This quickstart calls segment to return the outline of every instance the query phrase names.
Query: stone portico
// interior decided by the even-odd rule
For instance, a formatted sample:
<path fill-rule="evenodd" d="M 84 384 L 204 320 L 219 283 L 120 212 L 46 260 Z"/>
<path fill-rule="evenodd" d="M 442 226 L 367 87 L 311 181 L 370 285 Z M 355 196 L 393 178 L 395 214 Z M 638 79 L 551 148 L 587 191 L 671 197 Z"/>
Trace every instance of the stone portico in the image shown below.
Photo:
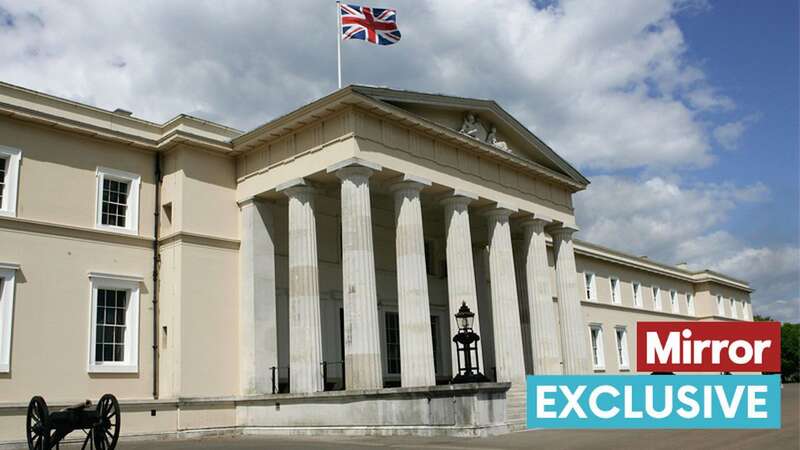
<path fill-rule="evenodd" d="M 240 373 L 242 394 L 256 395 L 272 393 L 273 377 L 292 394 L 311 394 L 333 388 L 355 391 L 396 386 L 414 388 L 443 384 L 457 371 L 454 344 L 449 340 L 458 330 L 453 316 L 463 302 L 478 314 L 473 328 L 482 336 L 479 365 L 493 381 L 510 384 L 506 404 L 506 421 L 520 424 L 524 418 L 526 358 L 537 373 L 590 373 L 588 338 L 581 309 L 572 238 L 575 226 L 569 195 L 585 186 L 587 181 L 553 153 L 542 153 L 539 140 L 514 131 L 515 122 L 491 102 L 463 104 L 408 95 L 387 102 L 380 95 L 396 92 L 355 87 L 344 97 L 309 109 L 276 128 L 258 129 L 246 135 L 239 161 L 239 197 L 242 236 L 240 309 L 242 353 Z M 388 367 L 387 328 L 382 312 L 390 309 L 397 313 L 399 367 Z M 465 117 L 461 127 L 425 121 L 426 115 L 456 120 Z M 547 241 L 555 248 L 555 286 L 551 286 Z M 487 140 L 488 127 L 502 130 L 502 146 Z M 286 326 L 277 311 L 289 313 Z M 414 121 L 409 111 L 422 107 Z M 437 330 L 431 319 L 444 319 Z M 560 300 L 554 310 L 554 293 Z"/>

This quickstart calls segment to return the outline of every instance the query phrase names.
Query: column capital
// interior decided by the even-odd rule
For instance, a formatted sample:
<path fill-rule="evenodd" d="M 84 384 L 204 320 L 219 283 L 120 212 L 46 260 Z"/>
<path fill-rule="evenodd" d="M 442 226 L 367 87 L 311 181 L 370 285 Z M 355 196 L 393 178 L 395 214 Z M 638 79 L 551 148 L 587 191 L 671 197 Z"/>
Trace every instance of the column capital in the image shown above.
<path fill-rule="evenodd" d="M 509 218 L 511 214 L 516 213 L 518 210 L 515 208 L 499 203 L 495 204 L 497 205 L 487 207 L 480 210 L 479 214 L 488 218 Z"/>
<path fill-rule="evenodd" d="M 334 173 L 341 181 L 349 180 L 358 183 L 363 183 L 367 182 L 374 172 L 374 170 L 370 168 L 362 166 L 348 166 L 336 169 Z"/>
<path fill-rule="evenodd" d="M 537 232 L 543 232 L 545 227 L 553 224 L 553 220 L 549 218 L 542 216 L 536 216 L 532 215 L 521 220 L 520 219 L 519 225 L 524 228 L 533 228 Z"/>
<path fill-rule="evenodd" d="M 396 195 L 400 195 L 404 192 L 418 193 L 423 189 L 433 184 L 429 180 L 411 175 L 402 175 L 402 176 L 392 179 L 388 184 L 389 191 Z"/>
<path fill-rule="evenodd" d="M 344 160 L 327 167 L 326 172 L 329 173 L 337 173 L 344 169 L 354 167 L 359 167 L 364 168 L 371 169 L 371 171 L 380 171 L 383 169 L 381 165 L 376 163 L 359 158 L 350 158 L 345 160 Z"/>
<path fill-rule="evenodd" d="M 576 226 L 569 226 L 560 224 L 547 228 L 546 231 L 552 235 L 554 239 L 570 239 L 575 232 L 579 231 L 579 228 Z"/>
<path fill-rule="evenodd" d="M 411 174 L 402 174 L 402 175 L 390 178 L 385 184 L 391 189 L 392 186 L 406 182 L 413 182 L 421 185 L 425 187 L 433 185 L 429 179 Z"/>
<path fill-rule="evenodd" d="M 250 197 L 243 200 L 237 201 L 237 204 L 241 210 L 247 207 L 254 206 L 255 204 L 259 204 L 270 203 L 269 200 L 253 196 L 255 197 Z"/>
<path fill-rule="evenodd" d="M 315 189 L 308 181 L 303 178 L 297 178 L 281 184 L 275 187 L 276 192 L 280 192 L 283 193 L 289 197 L 294 197 L 300 195 L 313 193 Z"/>
<path fill-rule="evenodd" d="M 458 189 L 454 189 L 453 192 L 444 195 L 439 198 L 439 204 L 446 205 L 450 204 L 467 206 L 468 205 L 479 198 L 476 194 Z"/>

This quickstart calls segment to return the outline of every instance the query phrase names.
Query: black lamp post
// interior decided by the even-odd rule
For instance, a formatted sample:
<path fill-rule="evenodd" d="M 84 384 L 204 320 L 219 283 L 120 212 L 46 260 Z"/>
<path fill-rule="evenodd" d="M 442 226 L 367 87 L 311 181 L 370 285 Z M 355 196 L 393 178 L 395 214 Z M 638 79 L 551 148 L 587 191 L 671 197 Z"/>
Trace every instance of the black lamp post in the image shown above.
<path fill-rule="evenodd" d="M 459 328 L 458 332 L 452 339 L 456 346 L 456 353 L 458 365 L 458 374 L 452 379 L 451 383 L 464 383 L 487 382 L 490 380 L 479 371 L 478 360 L 478 350 L 477 343 L 481 338 L 473 331 L 472 326 L 475 314 L 469 309 L 465 302 L 463 302 L 458 312 L 454 315 Z"/>

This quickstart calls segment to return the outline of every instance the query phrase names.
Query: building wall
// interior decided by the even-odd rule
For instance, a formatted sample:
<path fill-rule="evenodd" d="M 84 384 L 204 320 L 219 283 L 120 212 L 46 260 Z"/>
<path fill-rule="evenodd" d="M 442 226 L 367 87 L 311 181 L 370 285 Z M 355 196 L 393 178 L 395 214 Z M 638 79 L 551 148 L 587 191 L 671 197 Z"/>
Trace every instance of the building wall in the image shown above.
<path fill-rule="evenodd" d="M 236 204 L 235 160 L 229 158 L 183 146 L 163 156 L 164 175 L 162 191 L 162 205 L 171 204 L 171 220 L 162 212 L 161 278 L 160 343 L 162 393 L 163 397 L 232 395 L 238 393 L 238 263 L 239 210 Z"/>
<path fill-rule="evenodd" d="M 181 216 L 180 227 L 174 227 L 173 232 L 192 233 L 219 239 L 237 240 L 239 236 L 239 209 L 236 203 L 236 161 L 229 157 L 183 146 L 174 151 L 176 170 L 180 173 L 181 191 L 180 201 L 172 208 L 179 207 L 178 211 L 172 212 Z"/>
<path fill-rule="evenodd" d="M 352 114 L 348 110 L 339 112 L 298 129 L 276 140 L 265 143 L 253 150 L 237 157 L 237 201 L 243 201 L 268 191 L 285 182 L 322 171 L 331 165 L 354 156 L 357 149 L 352 134 Z"/>
<path fill-rule="evenodd" d="M 210 245 L 203 242 L 185 241 L 180 243 L 180 276 L 181 280 L 180 311 L 180 392 L 180 396 L 213 396 L 238 394 L 238 360 L 240 353 L 238 349 L 238 269 L 238 250 L 231 247 Z"/>
<path fill-rule="evenodd" d="M 695 288 L 691 282 L 669 277 L 610 263 L 578 254 L 576 258 L 576 266 L 579 276 L 578 285 L 581 289 L 581 298 L 586 299 L 586 286 L 584 274 L 590 272 L 595 274 L 595 281 L 598 303 L 612 304 L 611 291 L 611 278 L 615 277 L 620 280 L 621 306 L 634 308 L 633 287 L 633 282 L 639 282 L 642 290 L 642 297 L 643 303 L 640 309 L 657 313 L 673 314 L 670 302 L 669 294 L 672 289 L 676 291 L 680 317 L 675 320 L 685 320 L 689 316 L 686 300 L 686 294 L 695 294 Z M 660 288 L 661 308 L 657 310 L 653 294 L 653 287 Z M 695 309 L 697 314 L 697 298 L 695 298 Z"/>
<path fill-rule="evenodd" d="M 104 392 L 114 392 L 121 398 L 147 398 L 152 390 L 151 336 L 152 316 L 152 239 L 154 196 L 154 154 L 6 118 L 0 118 L 0 144 L 22 150 L 19 180 L 17 218 L 0 217 L 0 261 L 21 265 L 16 277 L 14 301 L 10 373 L 0 375 L 0 398 L 4 401 L 26 401 L 36 393 L 53 400 L 98 399 Z M 138 372 L 133 374 L 96 374 L 88 372 L 91 301 L 90 272 L 100 272 L 141 278 L 139 306 Z M 98 166 L 136 173 L 141 176 L 140 197 L 139 235 L 131 236 L 94 229 Z"/>
<path fill-rule="evenodd" d="M 715 300 L 708 294 L 708 290 L 723 293 L 728 298 L 736 298 L 749 304 L 749 296 L 746 292 L 730 287 L 707 283 L 698 284 L 672 277 L 608 262 L 604 260 L 578 254 L 576 260 L 578 281 L 588 339 L 590 326 L 600 326 L 602 330 L 602 344 L 604 359 L 603 368 L 594 371 L 598 373 L 636 373 L 635 363 L 637 343 L 635 338 L 637 321 L 732 320 L 728 314 L 724 317 L 716 317 Z M 615 332 L 618 327 L 626 329 L 627 361 L 627 368 L 622 367 L 618 354 L 617 339 Z M 587 299 L 585 277 L 586 272 L 595 273 L 596 300 Z M 617 277 L 620 281 L 621 304 L 612 303 L 610 278 Z M 634 305 L 632 284 L 635 280 L 641 283 L 643 304 L 639 306 Z M 655 309 L 652 286 L 658 286 L 661 291 L 661 309 Z M 673 314 L 669 296 L 673 288 L 677 293 L 678 312 Z M 695 314 L 689 314 L 687 303 L 687 294 L 694 294 Z M 738 320 L 751 320 L 751 317 L 744 317 L 740 314 Z M 710 313 L 712 305 L 715 313 Z"/>
<path fill-rule="evenodd" d="M 17 148 L 23 152 L 19 178 L 17 218 L 88 229 L 94 229 L 96 207 L 96 172 L 99 166 L 133 173 L 141 176 L 139 227 L 139 235 L 150 239 L 153 235 L 154 175 L 154 156 L 152 152 L 138 151 L 122 145 L 98 140 L 2 117 L 0 121 L 0 145 Z"/>
<path fill-rule="evenodd" d="M 696 288 L 699 297 L 703 299 L 703 316 L 721 318 L 730 318 L 734 317 L 731 312 L 730 305 L 731 299 L 735 300 L 738 313 L 738 319 L 742 319 L 742 305 L 746 305 L 747 317 L 743 318 L 752 320 L 752 307 L 748 293 L 731 287 L 711 282 L 699 283 Z M 717 309 L 717 296 L 722 296 L 724 313 L 720 315 Z"/>
<path fill-rule="evenodd" d="M 23 150 L 17 218 L 0 218 L 0 262 L 20 264 L 16 287 L 10 374 L 0 374 L 0 399 L 23 402 L 36 392 L 57 400 L 96 398 L 104 392 L 114 392 L 121 398 L 146 398 L 151 395 L 152 243 L 154 202 L 154 153 L 4 118 L 0 120 L 0 144 Z M 266 191 L 283 181 L 323 170 L 331 163 L 356 155 L 375 159 L 397 171 L 430 176 L 445 185 L 468 188 L 488 198 L 509 199 L 524 209 L 573 222 L 570 193 L 549 183 L 530 178 L 361 111 L 348 110 L 297 130 L 290 136 L 235 159 L 182 145 L 162 155 L 163 165 L 159 325 L 159 384 L 161 397 L 234 395 L 238 393 L 238 281 L 239 211 L 235 201 Z M 601 323 L 606 328 L 605 345 L 612 346 L 614 325 L 627 325 L 632 359 L 635 351 L 635 320 L 686 320 L 685 294 L 695 292 L 696 318 L 716 320 L 715 294 L 749 303 L 747 292 L 717 283 L 699 283 L 578 254 L 578 286 L 583 286 L 583 271 L 595 272 L 598 302 L 584 302 L 585 323 Z M 121 375 L 87 373 L 90 309 L 89 271 L 141 277 L 138 373 Z M 316 198 L 325 360 L 341 360 L 338 338 L 338 310 L 341 304 L 340 205 L 334 184 Z M 138 237 L 94 230 L 97 166 L 137 173 L 141 176 Z M 396 310 L 397 289 L 395 272 L 393 199 L 378 187 L 372 195 L 379 307 L 382 312 Z M 440 375 L 446 376 L 450 366 L 447 299 L 444 259 L 444 227 L 440 208 L 428 200 L 423 206 L 425 235 L 433 251 L 434 268 L 428 279 L 432 313 L 442 320 Z M 288 264 L 285 200 L 275 198 L 277 262 L 280 364 L 288 362 Z M 609 276 L 618 276 L 621 282 L 622 305 L 610 305 Z M 633 310 L 630 281 L 642 282 L 644 309 Z M 485 243 L 485 220 L 473 215 L 473 242 Z M 661 287 L 664 312 L 652 312 L 651 289 L 654 284 Z M 669 289 L 679 292 L 680 314 L 674 316 L 669 308 Z M 488 364 L 492 363 L 491 329 L 484 332 Z M 611 346 L 606 349 L 606 371 L 614 371 L 609 358 L 615 354 Z M 478 288 L 489 304 L 487 279 Z M 484 324 L 491 312 L 483 308 Z M 552 287 L 555 276 L 550 254 Z"/>

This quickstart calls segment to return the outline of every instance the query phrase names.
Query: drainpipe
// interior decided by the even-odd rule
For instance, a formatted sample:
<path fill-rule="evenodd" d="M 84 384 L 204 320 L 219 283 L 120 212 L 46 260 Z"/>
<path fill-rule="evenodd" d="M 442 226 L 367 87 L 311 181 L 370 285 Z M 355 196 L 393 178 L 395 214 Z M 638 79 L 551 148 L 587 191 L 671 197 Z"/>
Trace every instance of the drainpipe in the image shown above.
<path fill-rule="evenodd" d="M 153 269 L 152 274 L 153 288 L 152 297 L 153 319 L 152 337 L 153 343 L 152 347 L 153 351 L 153 399 L 159 399 L 159 328 L 159 318 L 158 301 L 160 288 L 159 285 L 159 268 L 160 264 L 159 243 L 161 196 L 160 188 L 162 183 L 161 162 L 161 156 L 159 152 L 155 152 L 155 195 L 154 218 L 153 259 Z"/>

